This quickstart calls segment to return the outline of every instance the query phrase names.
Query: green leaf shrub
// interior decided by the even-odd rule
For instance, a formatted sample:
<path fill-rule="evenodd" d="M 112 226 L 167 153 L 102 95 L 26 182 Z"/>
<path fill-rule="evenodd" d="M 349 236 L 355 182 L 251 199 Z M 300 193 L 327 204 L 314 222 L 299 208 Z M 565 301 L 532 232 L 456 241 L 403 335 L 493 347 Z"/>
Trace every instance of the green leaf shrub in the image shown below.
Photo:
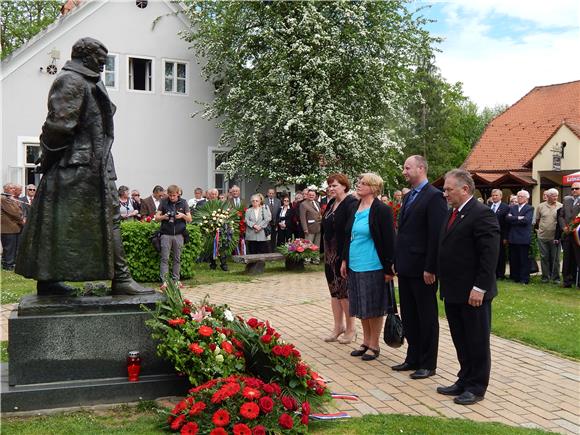
<path fill-rule="evenodd" d="M 160 226 L 157 222 L 146 223 L 144 222 L 121 222 L 121 232 L 125 253 L 125 257 L 133 278 L 139 282 L 159 282 L 160 255 L 155 249 L 150 240 L 154 233 L 159 230 Z M 199 226 L 188 223 L 187 228 L 191 239 L 185 245 L 181 254 L 181 279 L 191 279 L 194 275 L 193 266 L 201 251 L 201 235 Z"/>

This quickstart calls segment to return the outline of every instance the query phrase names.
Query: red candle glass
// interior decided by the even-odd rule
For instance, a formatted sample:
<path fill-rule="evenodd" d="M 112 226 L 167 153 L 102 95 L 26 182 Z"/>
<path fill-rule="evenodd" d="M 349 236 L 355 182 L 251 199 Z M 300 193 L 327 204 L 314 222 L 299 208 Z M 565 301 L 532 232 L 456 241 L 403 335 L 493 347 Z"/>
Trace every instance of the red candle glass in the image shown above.
<path fill-rule="evenodd" d="M 135 382 L 139 381 L 139 376 L 141 368 L 141 359 L 138 351 L 129 351 L 127 358 L 127 364 L 128 380 L 131 382 Z"/>

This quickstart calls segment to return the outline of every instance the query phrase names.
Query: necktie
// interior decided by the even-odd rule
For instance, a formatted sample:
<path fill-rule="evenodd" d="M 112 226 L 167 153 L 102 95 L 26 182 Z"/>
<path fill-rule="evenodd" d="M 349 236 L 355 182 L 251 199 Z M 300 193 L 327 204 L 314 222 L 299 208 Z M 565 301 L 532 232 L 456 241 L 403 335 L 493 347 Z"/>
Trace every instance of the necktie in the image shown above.
<path fill-rule="evenodd" d="M 580 205 L 580 197 L 579 197 L 577 198 L 576 198 L 573 204 L 573 206 L 577 206 Z"/>
<path fill-rule="evenodd" d="M 316 211 L 319 211 L 319 207 L 317 202 L 315 201 L 313 201 L 313 206 L 315 207 Z"/>
<path fill-rule="evenodd" d="M 499 205 L 495 203 L 493 205 L 493 212 L 496 213 L 497 213 L 497 212 Z"/>
<path fill-rule="evenodd" d="M 416 196 L 417 195 L 419 191 L 415 189 L 413 189 L 410 194 L 410 195 L 409 199 L 405 205 L 405 209 L 406 208 L 415 200 Z"/>
<path fill-rule="evenodd" d="M 270 205 L 273 205 L 273 199 L 270 199 Z"/>
<path fill-rule="evenodd" d="M 458 213 L 458 209 L 454 209 L 451 215 L 447 225 L 447 229 L 448 231 L 451 227 L 456 218 Z"/>

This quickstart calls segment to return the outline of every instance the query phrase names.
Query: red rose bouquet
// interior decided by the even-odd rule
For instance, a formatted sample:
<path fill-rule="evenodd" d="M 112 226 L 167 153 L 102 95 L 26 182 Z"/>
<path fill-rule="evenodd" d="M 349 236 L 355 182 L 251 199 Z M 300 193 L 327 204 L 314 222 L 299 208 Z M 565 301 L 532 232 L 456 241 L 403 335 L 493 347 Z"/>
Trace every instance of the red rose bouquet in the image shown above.
<path fill-rule="evenodd" d="M 310 413 L 310 406 L 308 402 L 303 402 L 300 407 L 292 397 L 284 396 L 281 387 L 275 383 L 266 383 L 257 378 L 242 376 L 232 376 L 225 378 L 216 379 L 191 389 L 188 396 L 174 407 L 168 417 L 167 422 L 171 430 L 185 434 L 208 433 L 214 435 L 226 434 L 243 435 L 263 435 L 283 432 L 302 433 L 307 431 L 308 417 Z"/>
<path fill-rule="evenodd" d="M 225 304 L 218 306 L 209 304 L 206 297 L 197 307 L 187 299 L 183 299 L 181 293 L 171 280 L 165 293 L 167 298 L 166 302 L 158 305 L 155 312 L 151 312 L 153 319 L 146 321 L 152 332 L 152 337 L 158 341 L 157 352 L 159 356 L 172 362 L 177 372 L 186 374 L 192 384 L 196 385 L 210 379 L 226 376 L 243 371 L 245 364 L 242 349 L 235 344 L 242 344 L 232 336 L 234 332 L 227 327 L 234 322 L 234 316 Z"/>
<path fill-rule="evenodd" d="M 315 260 L 319 258 L 319 247 L 307 239 L 303 239 L 297 238 L 286 243 L 286 244 L 279 247 L 278 250 L 280 252 L 287 258 L 293 261 L 297 261 L 309 259 L 311 260 Z"/>

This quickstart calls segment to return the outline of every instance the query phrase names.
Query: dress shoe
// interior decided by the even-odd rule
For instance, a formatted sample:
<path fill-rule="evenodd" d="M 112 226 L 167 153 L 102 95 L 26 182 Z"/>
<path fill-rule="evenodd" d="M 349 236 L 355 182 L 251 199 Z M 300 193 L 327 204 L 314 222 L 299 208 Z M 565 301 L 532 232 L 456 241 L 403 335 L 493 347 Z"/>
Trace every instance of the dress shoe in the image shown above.
<path fill-rule="evenodd" d="M 120 281 L 112 280 L 112 295 L 137 295 L 150 294 L 154 293 L 154 290 L 149 288 L 144 287 L 139 284 L 132 279 L 124 281 Z"/>
<path fill-rule="evenodd" d="M 364 361 L 370 361 L 376 359 L 380 354 L 380 349 L 374 349 L 369 347 L 368 350 L 373 353 L 371 354 L 366 353 L 360 358 Z"/>
<path fill-rule="evenodd" d="M 410 378 L 413 379 L 425 379 L 436 374 L 436 370 L 435 369 L 431 370 L 427 369 L 419 369 L 414 372 L 410 374 Z"/>
<path fill-rule="evenodd" d="M 225 263 L 221 263 L 220 266 L 221 270 L 226 272 L 229 271 L 228 265 Z"/>
<path fill-rule="evenodd" d="M 445 387 L 437 387 L 436 391 L 440 394 L 445 395 L 453 396 L 457 396 L 461 395 L 464 391 L 464 388 L 456 384 L 453 384 L 453 385 Z"/>
<path fill-rule="evenodd" d="M 357 336 L 357 332 L 356 331 L 352 334 L 347 334 L 345 333 L 342 337 L 338 338 L 338 342 L 341 344 L 349 344 L 354 341 L 356 341 Z"/>
<path fill-rule="evenodd" d="M 462 405 L 470 405 L 480 401 L 483 400 L 483 396 L 478 396 L 468 391 L 464 391 L 462 394 L 454 398 L 454 403 Z"/>
<path fill-rule="evenodd" d="M 359 357 L 365 354 L 369 348 L 369 347 L 363 344 L 362 344 L 359 349 L 355 350 L 350 353 L 351 356 L 355 357 Z"/>
<path fill-rule="evenodd" d="M 416 370 L 416 367 L 415 367 L 410 364 L 406 362 L 401 363 L 403 364 L 399 364 L 391 367 L 392 370 L 397 371 L 405 371 Z"/>
<path fill-rule="evenodd" d="M 324 339 L 325 342 L 334 342 L 338 341 L 338 337 L 346 331 L 343 328 L 340 332 L 336 333 L 333 332 L 333 333 L 326 337 Z"/>

